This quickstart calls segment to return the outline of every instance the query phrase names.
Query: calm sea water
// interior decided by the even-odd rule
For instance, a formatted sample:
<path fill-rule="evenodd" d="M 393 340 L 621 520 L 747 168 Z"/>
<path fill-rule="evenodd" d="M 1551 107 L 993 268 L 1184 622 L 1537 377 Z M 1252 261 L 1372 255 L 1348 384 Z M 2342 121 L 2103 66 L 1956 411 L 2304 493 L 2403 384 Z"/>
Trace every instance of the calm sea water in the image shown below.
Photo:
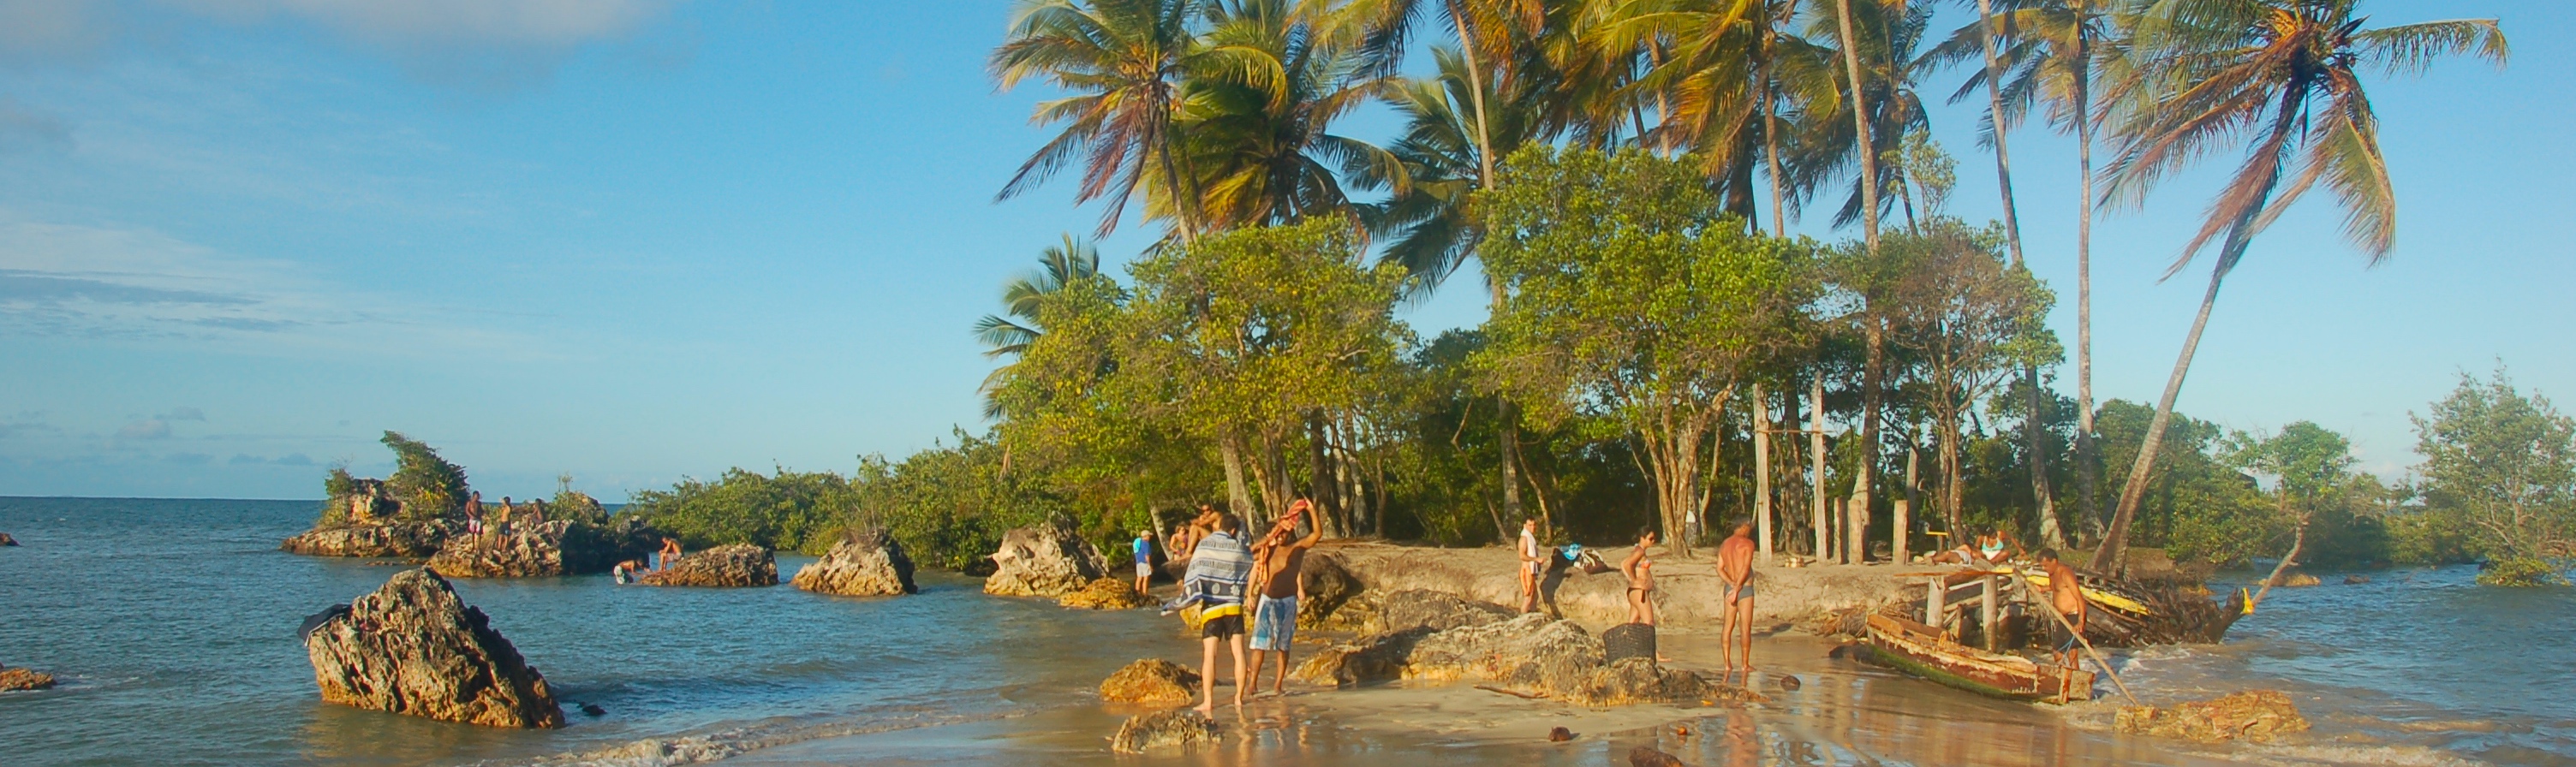
<path fill-rule="evenodd" d="M 310 523 L 314 502 L 0 498 L 0 527 L 26 544 L 0 553 L 0 663 L 54 671 L 65 683 L 55 691 L 0 695 L 0 739 L 9 765 L 238 764 L 656 764 L 735 754 L 770 763 L 1135 763 L 1106 754 L 1098 738 L 1116 723 L 1087 692 L 1104 675 L 1137 656 L 1185 658 L 1192 647 L 1151 611 L 1094 613 L 981 595 L 971 580 L 926 572 L 922 596 L 888 599 L 827 598 L 788 588 L 705 590 L 613 587 L 605 577 L 453 582 L 546 676 L 561 699 L 608 709 L 557 731 L 502 731 L 322 705 L 296 631 L 302 616 L 377 588 L 395 567 L 277 553 L 276 542 Z M 2124 659 L 2125 674 L 2150 698 L 2268 685 L 2290 689 L 2319 724 L 2320 744 L 2300 750 L 2218 752 L 2280 763 L 2368 763 L 2427 751 L 2507 764 L 2576 765 L 2576 598 L 2565 592 L 2476 588 L 2469 568 L 2378 572 L 2371 584 L 2278 591 L 2221 646 L 2155 649 Z M 1806 693 L 1699 725 L 1742 738 L 1662 744 L 1701 763 L 2044 764 L 2097 760 L 2190 764 L 2198 756 L 2156 757 L 2026 706 L 1996 703 L 1822 658 L 1821 650 L 1778 662 L 1810 679 Z M 1290 710 L 1234 758 L 1180 758 L 1178 763 L 1321 764 L 1624 764 L 1624 748 L 1503 746 L 1372 735 Z M 782 556 L 782 575 L 809 560 Z"/>

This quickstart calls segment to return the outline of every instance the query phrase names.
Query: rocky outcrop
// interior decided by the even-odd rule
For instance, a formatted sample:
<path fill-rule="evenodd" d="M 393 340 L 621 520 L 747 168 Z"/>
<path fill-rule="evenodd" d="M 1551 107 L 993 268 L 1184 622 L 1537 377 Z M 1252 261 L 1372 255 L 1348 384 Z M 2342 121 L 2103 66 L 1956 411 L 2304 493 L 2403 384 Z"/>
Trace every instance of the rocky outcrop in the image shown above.
<path fill-rule="evenodd" d="M 1116 672 L 1101 683 L 1099 692 L 1104 701 L 1160 705 L 1175 705 L 1189 703 L 1197 698 L 1201 678 L 1199 674 L 1177 664 L 1157 659 L 1143 659 L 1134 662 Z"/>
<path fill-rule="evenodd" d="M 1365 586 L 1335 557 L 1310 553 L 1305 559 L 1300 575 L 1303 597 L 1300 601 L 1297 621 L 1301 629 L 1322 629 L 1333 624 L 1332 618 L 1354 598 L 1365 592 Z"/>
<path fill-rule="evenodd" d="M 849 596 L 887 596 L 917 593 L 913 564 L 897 540 L 881 531 L 848 534 L 821 559 L 800 569 L 791 580 L 796 588 L 813 592 Z"/>
<path fill-rule="evenodd" d="M 640 521 L 629 519 L 603 526 L 567 520 L 553 520 L 533 525 L 517 525 L 507 534 L 487 530 L 483 535 L 457 534 L 448 537 L 427 565 L 445 577 L 539 577 L 606 573 L 620 561 L 643 558 L 659 546 L 659 535 Z"/>
<path fill-rule="evenodd" d="M 308 618 L 302 633 L 323 701 L 363 708 L 494 727 L 545 728 L 562 726 L 563 717 L 540 672 L 528 665 L 507 639 L 489 627 L 485 614 L 463 603 L 446 581 L 426 568 L 397 573 L 380 590 Z"/>
<path fill-rule="evenodd" d="M 1592 707 L 1723 699 L 1747 701 L 1763 700 L 1763 696 L 1741 688 L 1711 683 L 1692 672 L 1660 668 L 1650 656 L 1606 661 L 1603 643 L 1573 622 L 1531 614 L 1444 629 L 1419 625 L 1320 650 L 1295 671 L 1300 680 L 1339 687 L 1398 678 L 1426 682 L 1477 681 L 1525 697 L 1550 698 Z M 1481 611 L 1452 614 L 1461 618 L 1486 615 Z"/>
<path fill-rule="evenodd" d="M 437 521 L 348 524 L 319 527 L 286 539 L 280 546 L 280 550 L 303 555 L 341 557 L 386 557 L 414 559 L 433 556 L 460 526 L 441 520 Z"/>
<path fill-rule="evenodd" d="M 1062 607 L 1101 610 L 1116 610 L 1135 609 L 1151 606 L 1155 603 L 1134 589 L 1132 581 L 1111 577 L 1105 577 L 1093 581 L 1083 589 L 1061 597 L 1057 600 Z"/>
<path fill-rule="evenodd" d="M 1511 619 L 1511 609 L 1429 590 L 1407 590 L 1379 596 L 1374 592 L 1363 592 L 1326 619 L 1326 625 L 1342 624 L 1364 631 L 1365 636 L 1355 642 L 1333 645 L 1313 653 L 1292 672 L 1298 679 L 1313 684 L 1344 687 L 1403 678 L 1416 645 L 1436 632 L 1490 624 Z"/>
<path fill-rule="evenodd" d="M 1422 628 L 1438 631 L 1484 625 L 1510 619 L 1516 612 L 1501 605 L 1462 598 L 1448 593 L 1418 589 L 1390 593 L 1379 601 L 1377 618 L 1374 622 L 1375 630 L 1392 633 Z"/>
<path fill-rule="evenodd" d="M 1190 709 L 1174 709 L 1135 716 L 1125 721 L 1112 739 L 1112 748 L 1115 753 L 1138 754 L 1160 748 L 1184 747 L 1214 742 L 1218 736 L 1215 723 L 1206 716 Z"/>
<path fill-rule="evenodd" d="M 2207 701 L 2187 702 L 2164 708 L 2146 706 L 2124 707 L 2116 715 L 2114 725 L 2119 732 L 2181 739 L 2204 743 L 2215 743 L 2241 739 L 2249 742 L 2265 743 L 2282 734 L 2305 731 L 2311 727 L 2285 693 L 2269 690 L 2254 690 L 2235 693 Z"/>
<path fill-rule="evenodd" d="M 778 582 L 774 553 L 769 549 L 751 544 L 732 544 L 686 554 L 664 569 L 644 574 L 638 582 L 645 585 L 666 586 L 738 587 L 775 586 Z"/>
<path fill-rule="evenodd" d="M 2321 585 L 2321 580 L 2315 576 L 2307 573 L 2294 571 L 2283 574 L 2272 581 L 2272 585 L 2279 587 L 2312 587 Z"/>
<path fill-rule="evenodd" d="M 56 680 L 52 675 L 23 668 L 0 667 L 0 692 L 48 689 L 56 685 Z"/>
<path fill-rule="evenodd" d="M 1069 522 L 1059 520 L 1050 524 L 1014 529 L 1007 532 L 992 559 L 997 570 L 985 580 L 984 591 L 993 595 L 1058 597 L 1083 589 L 1095 580 L 1109 576 L 1105 561 L 1093 546 L 1080 538 Z"/>

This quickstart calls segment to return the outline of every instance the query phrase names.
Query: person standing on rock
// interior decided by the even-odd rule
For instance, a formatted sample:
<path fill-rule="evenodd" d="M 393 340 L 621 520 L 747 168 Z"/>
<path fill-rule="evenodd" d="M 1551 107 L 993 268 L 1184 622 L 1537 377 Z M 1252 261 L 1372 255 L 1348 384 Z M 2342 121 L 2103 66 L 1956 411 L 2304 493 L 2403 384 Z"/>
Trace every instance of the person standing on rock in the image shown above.
<path fill-rule="evenodd" d="M 656 555 L 658 561 L 653 564 L 656 571 L 666 570 L 672 567 L 682 555 L 681 545 L 675 538 L 666 536 L 662 540 L 662 545 Z"/>
<path fill-rule="evenodd" d="M 1756 547 L 1753 537 L 1754 522 L 1746 520 L 1737 523 L 1732 535 L 1719 546 L 1717 572 L 1725 587 L 1721 629 L 1721 667 L 1730 678 L 1736 668 L 1730 663 L 1740 637 L 1742 670 L 1749 685 L 1751 670 L 1751 634 L 1754 608 L 1753 563 Z"/>
<path fill-rule="evenodd" d="M 1251 633 L 1251 682 L 1257 686 L 1268 654 L 1276 653 L 1280 663 L 1274 679 L 1272 694 L 1284 695 L 1284 682 L 1290 666 L 1290 652 L 1296 626 L 1299 605 L 1304 595 L 1301 575 L 1304 556 L 1321 539 L 1320 525 L 1310 526 L 1310 533 L 1304 537 L 1291 540 L 1300 521 L 1311 508 L 1311 501 L 1302 497 L 1293 503 L 1290 509 L 1254 547 L 1255 559 L 1253 582 L 1260 590 Z"/>
<path fill-rule="evenodd" d="M 1519 570 L 1518 574 L 1522 597 L 1521 613 L 1537 612 L 1539 608 L 1539 585 L 1545 564 L 1537 534 L 1539 521 L 1534 517 L 1524 518 L 1518 544 Z"/>
<path fill-rule="evenodd" d="M 512 518 L 515 511 L 515 505 L 511 497 L 505 495 L 500 508 L 495 514 L 494 524 L 499 535 L 506 536 L 510 534 Z"/>
<path fill-rule="evenodd" d="M 1138 530 L 1132 544 L 1135 578 L 1135 588 L 1138 594 L 1147 594 L 1152 573 L 1153 531 L 1149 529 Z"/>
<path fill-rule="evenodd" d="M 470 535 L 479 537 L 483 530 L 482 512 L 483 508 L 479 491 L 475 491 L 469 496 L 464 509 L 467 525 L 467 530 Z"/>
<path fill-rule="evenodd" d="M 1166 614 L 1194 605 L 1200 605 L 1199 619 L 1203 646 L 1203 660 L 1201 672 L 1202 702 L 1196 709 L 1203 714 L 1213 713 L 1213 689 L 1220 645 L 1230 645 L 1234 661 L 1235 705 L 1242 706 L 1247 686 L 1243 602 L 1253 563 L 1249 549 L 1241 542 L 1241 521 L 1231 514 L 1208 510 L 1194 523 L 1215 529 L 1197 542 L 1178 599 L 1162 607 Z"/>

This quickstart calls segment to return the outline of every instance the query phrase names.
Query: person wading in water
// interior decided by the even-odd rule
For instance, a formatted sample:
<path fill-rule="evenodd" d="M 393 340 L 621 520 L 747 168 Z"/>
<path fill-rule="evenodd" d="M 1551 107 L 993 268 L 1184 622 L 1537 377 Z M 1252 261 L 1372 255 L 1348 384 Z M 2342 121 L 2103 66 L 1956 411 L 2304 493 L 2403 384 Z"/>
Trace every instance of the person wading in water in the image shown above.
<path fill-rule="evenodd" d="M 1721 624 L 1721 667 L 1731 678 L 1734 668 L 1730 662 L 1740 631 L 1742 667 L 1748 685 L 1751 671 L 1751 635 L 1754 609 L 1753 562 L 1756 546 L 1752 536 L 1754 525 L 1750 520 L 1738 522 L 1731 536 L 1719 545 L 1717 573 L 1725 585 L 1724 611 Z"/>
<path fill-rule="evenodd" d="M 2050 580 L 2050 603 L 2065 621 L 2051 621 L 2052 634 L 2059 639 L 2055 646 L 2060 665 L 2069 669 L 2080 668 L 2077 651 L 2080 635 L 2085 627 L 2089 608 L 2076 572 L 2060 561 L 2054 549 L 2047 549 L 2039 555 L 2040 564 Z M 2062 675 L 2059 695 L 2062 700 L 2070 691 L 2064 687 L 2072 682 L 2071 675 Z"/>
<path fill-rule="evenodd" d="M 1241 707 L 1248 686 L 1246 676 L 1243 602 L 1253 562 L 1248 548 L 1241 542 L 1241 521 L 1230 513 L 1205 511 L 1197 524 L 1215 529 L 1197 542 L 1181 587 L 1181 597 L 1163 607 L 1165 615 L 1197 604 L 1203 646 L 1202 681 L 1202 703 L 1195 709 L 1203 714 L 1213 713 L 1213 689 L 1220 645 L 1230 645 L 1234 661 L 1234 702 Z"/>
<path fill-rule="evenodd" d="M 1260 590 L 1251 633 L 1252 683 L 1257 686 L 1268 654 L 1275 653 L 1280 660 L 1271 691 L 1275 695 L 1284 695 L 1284 682 L 1290 666 L 1290 652 L 1300 604 L 1304 596 L 1301 573 L 1305 554 L 1321 539 L 1320 525 L 1313 525 L 1305 537 L 1291 540 L 1299 522 L 1312 507 L 1309 500 L 1301 498 L 1292 504 L 1290 510 L 1255 547 L 1254 582 Z"/>

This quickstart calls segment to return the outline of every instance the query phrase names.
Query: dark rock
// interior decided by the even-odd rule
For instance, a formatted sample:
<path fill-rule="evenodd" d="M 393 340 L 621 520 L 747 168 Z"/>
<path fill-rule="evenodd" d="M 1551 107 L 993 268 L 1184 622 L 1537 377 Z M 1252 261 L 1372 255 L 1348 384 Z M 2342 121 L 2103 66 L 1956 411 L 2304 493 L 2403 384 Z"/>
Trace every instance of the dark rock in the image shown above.
<path fill-rule="evenodd" d="M 1802 682 L 1799 677 L 1792 675 L 1782 675 L 1778 682 L 1780 688 L 1785 691 L 1792 692 L 1798 691 L 1802 686 Z"/>
<path fill-rule="evenodd" d="M 1639 746 L 1632 749 L 1627 757 L 1632 767 L 1686 767 L 1685 763 L 1672 755 L 1647 746 Z"/>
<path fill-rule="evenodd" d="M 1603 632 L 1602 639 L 1605 650 L 1605 661 L 1612 662 L 1628 658 L 1658 658 L 1656 626 L 1640 623 L 1627 623 L 1610 627 Z"/>
<path fill-rule="evenodd" d="M 562 726 L 563 717 L 540 672 L 528 665 L 507 639 L 489 627 L 485 614 L 463 603 L 445 580 L 426 568 L 397 573 L 381 589 L 353 601 L 346 612 L 333 611 L 303 637 L 323 701 L 362 708 L 496 727 L 541 728 Z"/>
<path fill-rule="evenodd" d="M 56 685 L 56 679 L 52 675 L 23 668 L 0 667 L 0 692 L 50 689 Z"/>
<path fill-rule="evenodd" d="M 1344 565 L 1339 558 L 1325 552 L 1310 552 L 1305 559 L 1300 574 L 1304 597 L 1300 600 L 1297 620 L 1299 628 L 1312 630 L 1327 628 L 1329 620 L 1353 598 L 1364 592 L 1365 586 Z"/>
<path fill-rule="evenodd" d="M 595 704 L 587 703 L 579 704 L 578 710 L 585 715 L 594 718 L 603 716 L 607 713 L 604 708 Z"/>
<path fill-rule="evenodd" d="M 1549 731 L 1547 739 L 1551 742 L 1568 742 L 1573 740 L 1578 736 L 1567 728 L 1562 726 L 1554 727 Z"/>
<path fill-rule="evenodd" d="M 1112 750 L 1117 753 L 1135 754 L 1158 748 L 1192 746 L 1217 740 L 1216 725 L 1212 720 L 1192 709 L 1173 709 L 1135 716 L 1125 721 L 1112 739 Z"/>
<path fill-rule="evenodd" d="M 445 577 L 539 577 L 606 573 L 620 561 L 642 558 L 659 547 L 660 534 L 636 519 L 625 519 L 603 526 L 568 520 L 556 520 L 517 526 L 506 534 L 487 529 L 483 535 L 458 534 L 449 536 L 427 565 Z"/>
<path fill-rule="evenodd" d="M 1009 530 L 992 558 L 997 570 L 985 580 L 984 591 L 993 595 L 1059 597 L 1082 589 L 1098 579 L 1110 576 L 1104 559 L 1092 545 L 1080 538 L 1069 521 L 1058 520 L 1053 523 Z"/>
<path fill-rule="evenodd" d="M 15 547 L 20 545 L 16 539 L 7 533 L 0 533 L 0 547 Z"/>
<path fill-rule="evenodd" d="M 1392 592 L 1379 600 L 1377 632 L 1399 633 L 1418 628 L 1426 628 L 1437 631 L 1484 625 L 1510 619 L 1516 612 L 1502 605 L 1465 599 L 1445 592 L 1416 589 Z"/>
<path fill-rule="evenodd" d="M 969 561 L 959 572 L 963 575 L 974 578 L 985 578 L 994 574 L 999 569 L 990 555 L 976 557 Z"/>
<path fill-rule="evenodd" d="M 917 593 L 913 563 L 895 539 L 881 530 L 848 534 L 821 559 L 800 569 L 791 580 L 795 587 L 807 591 L 848 596 L 885 596 Z"/>
<path fill-rule="evenodd" d="M 1201 681 L 1199 674 L 1177 664 L 1157 659 L 1142 659 L 1129 664 L 1103 681 L 1098 689 L 1103 699 L 1111 702 L 1153 704 L 1186 704 L 1196 699 Z"/>
<path fill-rule="evenodd" d="M 2364 575 L 2355 574 L 2344 576 L 2343 583 L 2347 585 L 2357 585 L 2372 583 L 2372 577 Z"/>
<path fill-rule="evenodd" d="M 316 528 L 289 538 L 281 543 L 280 550 L 309 556 L 422 558 L 434 555 L 459 527 L 450 521 L 437 521 L 342 524 Z"/>
<path fill-rule="evenodd" d="M 1149 598 L 1135 591 L 1132 580 L 1113 577 L 1103 577 L 1092 582 L 1083 589 L 1058 598 L 1059 605 L 1069 608 L 1101 610 L 1122 610 L 1143 608 L 1154 604 Z"/>
<path fill-rule="evenodd" d="M 1406 662 L 1415 644 L 1433 632 L 1426 626 L 1401 632 L 1374 634 L 1352 643 L 1337 644 L 1312 653 L 1291 674 L 1298 680 L 1312 684 L 1343 688 L 1403 678 Z"/>
<path fill-rule="evenodd" d="M 663 569 L 647 573 L 638 579 L 638 584 L 655 586 L 756 587 L 775 586 L 778 582 L 774 553 L 767 548 L 751 544 L 731 544 L 686 554 Z"/>

